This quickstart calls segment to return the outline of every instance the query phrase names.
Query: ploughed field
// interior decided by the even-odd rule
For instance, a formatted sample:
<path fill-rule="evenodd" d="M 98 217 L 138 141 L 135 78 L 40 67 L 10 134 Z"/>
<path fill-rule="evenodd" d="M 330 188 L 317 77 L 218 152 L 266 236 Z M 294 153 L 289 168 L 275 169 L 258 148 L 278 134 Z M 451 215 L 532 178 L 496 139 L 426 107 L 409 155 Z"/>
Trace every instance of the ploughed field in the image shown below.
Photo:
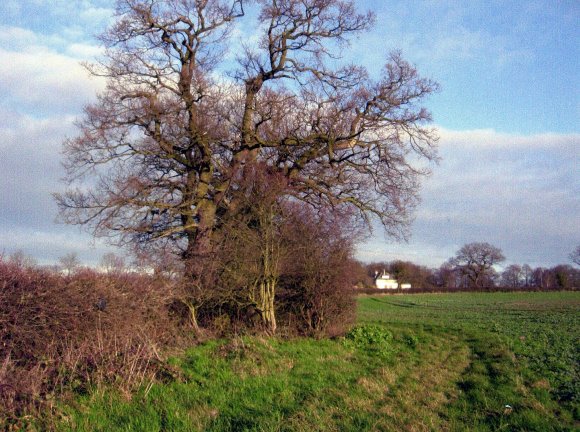
<path fill-rule="evenodd" d="M 372 296 L 359 298 L 358 324 L 346 337 L 329 340 L 244 337 L 208 342 L 190 349 L 172 360 L 175 373 L 163 383 L 151 383 L 130 397 L 104 388 L 58 404 L 57 413 L 44 426 L 61 430 L 144 431 L 402 431 L 461 431 L 533 431 L 580 430 L 580 385 L 579 381 L 580 337 L 580 292 L 551 292 L 547 293 L 479 293 Z"/>

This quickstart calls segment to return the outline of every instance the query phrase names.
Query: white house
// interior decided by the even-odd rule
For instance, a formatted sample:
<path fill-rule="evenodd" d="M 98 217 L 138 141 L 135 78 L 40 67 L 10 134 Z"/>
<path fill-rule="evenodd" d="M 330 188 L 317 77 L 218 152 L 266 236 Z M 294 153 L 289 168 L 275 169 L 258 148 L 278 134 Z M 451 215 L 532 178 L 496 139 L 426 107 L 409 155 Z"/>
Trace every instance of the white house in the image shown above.
<path fill-rule="evenodd" d="M 383 272 L 380 276 L 378 272 L 376 272 L 375 279 L 375 284 L 376 288 L 381 289 L 396 289 L 398 288 L 398 284 L 397 280 L 392 278 L 389 274 L 384 271 Z"/>
<path fill-rule="evenodd" d="M 375 273 L 375 285 L 377 289 L 399 289 L 397 288 L 406 289 L 410 289 L 412 284 L 407 283 L 403 283 L 399 285 L 398 281 L 390 276 L 385 270 L 380 276 L 378 272 Z"/>

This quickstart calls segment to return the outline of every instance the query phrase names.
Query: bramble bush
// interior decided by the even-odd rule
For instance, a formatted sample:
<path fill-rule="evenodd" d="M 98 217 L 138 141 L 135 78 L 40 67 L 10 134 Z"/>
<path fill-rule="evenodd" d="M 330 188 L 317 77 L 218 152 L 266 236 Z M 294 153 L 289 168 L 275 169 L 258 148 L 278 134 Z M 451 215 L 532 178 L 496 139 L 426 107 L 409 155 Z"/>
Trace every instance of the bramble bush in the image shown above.
<path fill-rule="evenodd" d="M 69 276 L 38 268 L 28 268 L 0 259 L 0 419 L 18 424 L 18 419 L 50 407 L 54 399 L 68 392 L 85 393 L 103 384 L 114 384 L 122 393 L 129 394 L 137 387 L 167 372 L 167 366 L 159 355 L 163 348 L 172 345 L 185 336 L 168 307 L 172 297 L 172 287 L 168 281 L 135 274 L 111 275 L 101 274 L 86 269 Z"/>

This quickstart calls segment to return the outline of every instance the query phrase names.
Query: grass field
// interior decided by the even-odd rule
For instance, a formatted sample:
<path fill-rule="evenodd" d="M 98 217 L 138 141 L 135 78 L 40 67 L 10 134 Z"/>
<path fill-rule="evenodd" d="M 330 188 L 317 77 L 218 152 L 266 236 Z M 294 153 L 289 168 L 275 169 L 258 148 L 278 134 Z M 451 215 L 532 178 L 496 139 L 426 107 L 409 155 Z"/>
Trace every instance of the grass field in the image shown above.
<path fill-rule="evenodd" d="M 347 337 L 334 340 L 295 339 L 291 340 L 245 337 L 209 342 L 191 349 L 171 361 L 180 378 L 148 386 L 129 399 L 104 388 L 59 404 L 57 413 L 39 427 L 63 430 L 140 431 L 401 431 L 461 431 L 539 431 L 580 430 L 579 396 L 580 292 L 553 293 L 514 293 L 419 295 L 364 297 L 359 298 L 359 323 Z"/>

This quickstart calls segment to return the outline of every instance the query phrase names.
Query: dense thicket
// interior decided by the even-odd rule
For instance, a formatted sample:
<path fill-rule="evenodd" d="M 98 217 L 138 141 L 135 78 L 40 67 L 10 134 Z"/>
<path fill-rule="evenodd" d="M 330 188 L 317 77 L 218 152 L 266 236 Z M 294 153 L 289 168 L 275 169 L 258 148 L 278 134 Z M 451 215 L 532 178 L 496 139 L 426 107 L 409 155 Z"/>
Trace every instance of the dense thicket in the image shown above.
<path fill-rule="evenodd" d="M 114 276 L 99 274 L 86 269 L 70 276 L 46 270 L 26 267 L 0 260 L 0 417 L 15 416 L 40 405 L 47 410 L 54 395 L 71 390 L 81 393 L 105 383 L 114 383 L 121 391 L 128 391 L 168 372 L 160 354 L 164 348 L 175 345 L 176 341 L 185 337 L 170 307 L 175 290 L 170 281 L 132 274 Z"/>

